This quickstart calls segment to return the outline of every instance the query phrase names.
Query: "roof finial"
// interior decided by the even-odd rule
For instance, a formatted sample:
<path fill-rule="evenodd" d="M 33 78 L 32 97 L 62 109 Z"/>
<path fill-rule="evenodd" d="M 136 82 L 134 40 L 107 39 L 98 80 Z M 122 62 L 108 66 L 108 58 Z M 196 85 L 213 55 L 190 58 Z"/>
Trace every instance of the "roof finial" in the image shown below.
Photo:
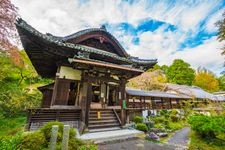
<path fill-rule="evenodd" d="M 104 25 L 101 25 L 100 29 L 107 31 L 106 28 L 107 27 L 103 24 Z"/>

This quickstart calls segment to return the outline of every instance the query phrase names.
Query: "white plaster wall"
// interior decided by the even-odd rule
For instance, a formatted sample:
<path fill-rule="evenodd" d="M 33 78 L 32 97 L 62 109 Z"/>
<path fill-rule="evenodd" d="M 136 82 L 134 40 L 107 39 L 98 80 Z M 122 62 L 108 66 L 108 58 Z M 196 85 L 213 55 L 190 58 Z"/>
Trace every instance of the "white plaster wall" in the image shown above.
<path fill-rule="evenodd" d="M 70 67 L 62 66 L 60 68 L 59 78 L 62 78 L 76 80 L 81 80 L 81 71 L 79 70 L 74 69 Z"/>

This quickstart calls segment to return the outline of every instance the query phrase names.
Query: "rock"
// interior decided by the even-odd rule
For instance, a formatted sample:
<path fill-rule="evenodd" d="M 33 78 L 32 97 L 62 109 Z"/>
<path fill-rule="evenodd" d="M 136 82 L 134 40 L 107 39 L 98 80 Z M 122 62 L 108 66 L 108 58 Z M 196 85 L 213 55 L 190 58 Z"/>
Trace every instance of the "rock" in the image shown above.
<path fill-rule="evenodd" d="M 164 132 L 164 129 L 158 128 L 152 128 L 149 130 L 149 134 L 151 132 L 157 133 Z"/>
<path fill-rule="evenodd" d="M 169 134 L 165 132 L 161 132 L 156 134 L 160 137 L 167 137 L 168 135 Z"/>
<path fill-rule="evenodd" d="M 155 132 L 151 132 L 147 135 L 146 135 L 145 139 L 147 140 L 156 141 L 160 141 L 160 140 L 159 136 L 154 133 Z"/>
<path fill-rule="evenodd" d="M 127 125 L 123 126 L 123 129 L 135 129 L 135 123 L 131 123 L 129 124 L 125 124 Z"/>

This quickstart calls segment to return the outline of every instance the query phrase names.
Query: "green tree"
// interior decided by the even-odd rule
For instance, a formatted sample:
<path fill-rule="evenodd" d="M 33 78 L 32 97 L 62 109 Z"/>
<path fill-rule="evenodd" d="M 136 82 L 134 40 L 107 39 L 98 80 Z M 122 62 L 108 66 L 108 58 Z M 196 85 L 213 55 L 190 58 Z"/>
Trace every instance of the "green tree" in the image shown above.
<path fill-rule="evenodd" d="M 219 84 L 219 88 L 221 91 L 225 91 L 225 74 L 223 75 L 218 78 Z"/>
<path fill-rule="evenodd" d="M 215 92 L 219 90 L 219 82 L 216 78 L 214 74 L 206 69 L 203 68 L 199 68 L 195 77 L 194 83 L 193 84 L 199 87 L 200 87 L 205 90 L 211 92 Z"/>
<path fill-rule="evenodd" d="M 12 116 L 17 115 L 21 112 L 26 111 L 27 108 L 32 108 L 37 107 L 40 105 L 41 99 L 41 93 L 37 90 L 37 86 L 40 86 L 44 84 L 48 84 L 52 80 L 43 79 L 38 76 L 24 51 L 20 51 L 20 57 L 22 60 L 20 65 L 16 65 L 12 59 L 11 60 L 12 57 L 5 51 L 0 51 L 0 105 L 0 115 L 3 114 L 3 115 L 8 117 Z"/>
<path fill-rule="evenodd" d="M 215 24 L 219 27 L 218 38 L 218 39 L 220 42 L 225 40 L 225 11 L 223 14 L 223 19 L 222 19 Z M 222 55 L 225 55 L 225 44 L 222 48 Z"/>
<path fill-rule="evenodd" d="M 193 82 L 195 77 L 195 71 L 189 66 L 191 65 L 187 63 L 180 59 L 176 59 L 172 62 L 174 63 L 170 66 L 168 68 L 166 72 L 166 76 L 168 80 L 170 83 L 181 84 L 188 85 L 192 85 Z"/>
<path fill-rule="evenodd" d="M 162 90 L 164 88 L 164 84 L 162 83 L 166 83 L 167 80 L 162 70 L 158 69 L 150 72 L 149 71 L 142 74 L 141 75 L 134 78 L 130 79 L 128 84 L 126 85 L 129 87 L 141 89 L 146 90 Z"/>

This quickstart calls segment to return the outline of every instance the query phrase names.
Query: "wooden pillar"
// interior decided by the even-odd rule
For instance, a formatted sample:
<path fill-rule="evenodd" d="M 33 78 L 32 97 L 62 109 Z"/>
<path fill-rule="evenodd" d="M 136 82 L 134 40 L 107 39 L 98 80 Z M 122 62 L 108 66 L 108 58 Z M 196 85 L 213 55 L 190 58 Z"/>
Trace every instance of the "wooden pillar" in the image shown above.
<path fill-rule="evenodd" d="M 89 121 L 88 123 L 89 119 L 89 116 L 90 106 L 92 99 L 92 87 L 91 83 L 88 83 L 87 86 L 87 93 L 86 106 L 85 119 L 85 123 L 87 127 L 89 123 Z"/>
<path fill-rule="evenodd" d="M 58 79 L 59 79 L 58 76 L 56 76 L 54 85 L 53 90 L 53 92 L 51 102 L 50 107 L 54 104 L 57 93 Z"/>
<path fill-rule="evenodd" d="M 176 108 L 180 108 L 179 103 L 177 98 L 176 101 Z"/>
<path fill-rule="evenodd" d="M 127 107 L 129 107 L 129 97 L 130 99 L 129 95 L 126 95 L 126 99 Z"/>
<path fill-rule="evenodd" d="M 106 100 L 107 96 L 106 89 L 106 84 L 102 82 L 100 86 L 100 95 L 102 107 L 105 108 Z"/>
<path fill-rule="evenodd" d="M 169 100 L 171 110 L 172 108 L 172 102 L 170 101 L 172 101 L 170 97 Z"/>
<path fill-rule="evenodd" d="M 135 100 L 133 96 L 133 103 L 132 107 L 135 108 Z"/>
<path fill-rule="evenodd" d="M 82 81 L 81 85 L 79 100 L 79 104 L 81 108 L 81 122 L 82 120 L 85 124 L 86 116 L 86 106 L 87 92 L 87 85 L 88 83 L 84 81 Z"/>
<path fill-rule="evenodd" d="M 143 97 L 144 99 L 144 109 L 146 109 L 146 106 L 145 97 Z"/>
<path fill-rule="evenodd" d="M 120 78 L 120 87 L 119 94 L 119 98 L 121 109 L 121 125 L 125 125 L 126 121 L 126 112 L 124 108 L 123 107 L 123 100 L 126 100 L 126 95 L 125 88 L 126 80 L 122 78 L 121 80 Z"/>
<path fill-rule="evenodd" d="M 163 110 L 164 106 L 163 98 L 159 98 L 161 99 L 161 106 Z"/>

